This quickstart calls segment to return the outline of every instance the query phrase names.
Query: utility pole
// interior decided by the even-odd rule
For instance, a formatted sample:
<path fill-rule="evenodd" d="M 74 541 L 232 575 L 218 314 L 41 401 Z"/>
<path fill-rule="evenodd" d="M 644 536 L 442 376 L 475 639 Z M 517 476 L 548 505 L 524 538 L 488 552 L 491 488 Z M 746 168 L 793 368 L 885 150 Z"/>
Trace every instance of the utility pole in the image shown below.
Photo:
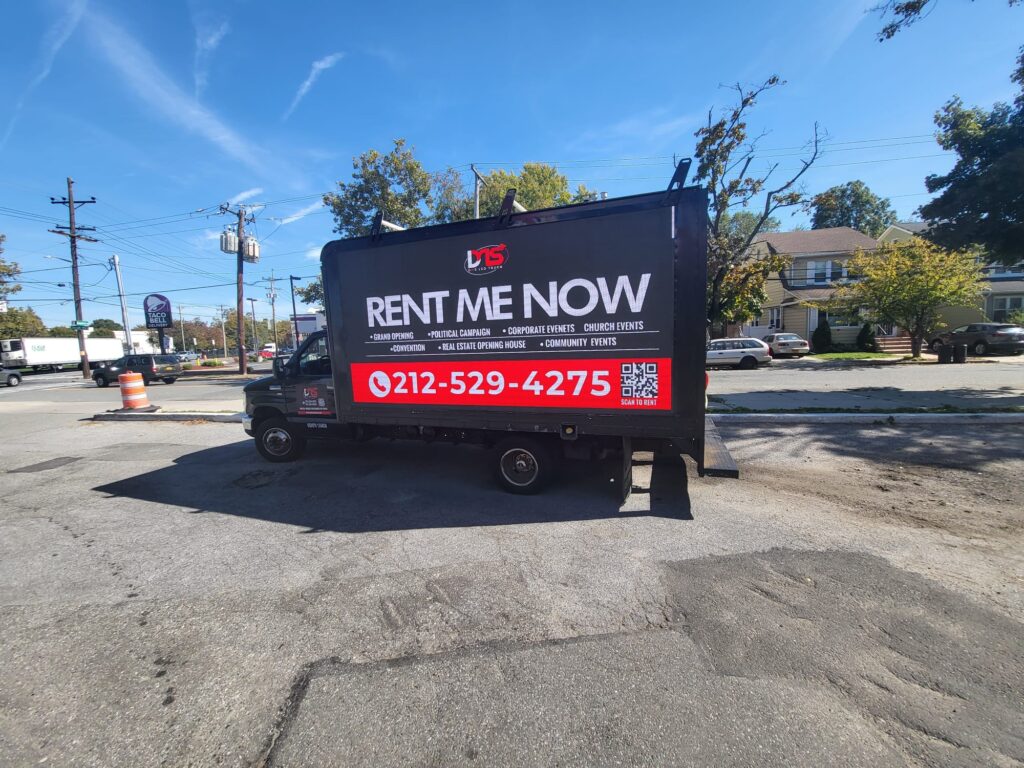
<path fill-rule="evenodd" d="M 51 197 L 51 204 L 59 204 L 68 206 L 69 216 L 69 225 L 65 227 L 59 225 L 54 229 L 48 231 L 69 237 L 77 331 L 83 378 L 90 379 L 90 369 L 85 340 L 85 329 L 82 325 L 83 321 L 78 267 L 77 246 L 78 239 L 93 242 L 99 242 L 94 238 L 79 234 L 79 230 L 84 231 L 94 231 L 96 227 L 80 227 L 76 229 L 75 211 L 78 206 L 96 203 L 95 197 L 75 203 L 73 195 L 73 181 L 71 177 L 67 177 L 68 196 L 59 200 Z"/>
<path fill-rule="evenodd" d="M 301 279 L 293 275 L 289 275 L 289 279 L 291 292 L 291 297 L 293 309 L 293 319 L 294 333 L 293 346 L 297 351 L 299 344 L 299 338 L 297 314 L 295 296 L 295 281 Z"/>
<path fill-rule="evenodd" d="M 227 354 L 226 331 L 225 318 L 225 308 L 222 304 L 219 308 L 220 314 L 220 318 L 222 329 L 223 354 L 226 358 Z"/>
<path fill-rule="evenodd" d="M 220 213 L 237 215 L 237 257 L 236 272 L 237 276 L 236 305 L 238 336 L 237 350 L 240 375 L 247 373 L 247 356 L 245 352 L 244 305 L 245 300 L 244 291 L 244 257 L 246 245 L 244 230 L 246 220 L 255 221 L 252 216 L 246 217 L 245 206 L 239 205 L 237 210 L 232 210 L 227 203 L 220 206 Z"/>
<path fill-rule="evenodd" d="M 179 304 L 179 325 L 181 334 L 182 346 L 181 352 L 187 352 L 187 347 L 185 339 L 185 334 L 182 311 L 182 306 L 183 305 Z"/>
<path fill-rule="evenodd" d="M 255 299 L 251 297 L 249 299 L 251 305 L 254 349 L 260 346 L 257 329 L 257 323 L 255 309 Z"/>
<path fill-rule="evenodd" d="M 481 178 L 475 167 L 475 165 L 471 164 L 471 169 L 474 175 L 474 219 L 479 219 L 480 187 Z"/>
<path fill-rule="evenodd" d="M 264 277 L 264 279 L 269 281 L 270 287 L 267 293 L 267 297 L 271 304 L 272 324 L 272 340 L 275 346 L 275 356 L 278 340 L 276 321 L 276 308 L 275 304 L 276 300 L 275 281 L 273 269 L 269 278 Z"/>
<path fill-rule="evenodd" d="M 132 340 L 131 331 L 125 294 L 119 262 L 119 258 L 117 254 L 113 254 L 109 261 L 115 273 L 121 307 L 123 329 L 124 327 L 126 354 L 132 354 L 134 350 L 134 346 Z"/>

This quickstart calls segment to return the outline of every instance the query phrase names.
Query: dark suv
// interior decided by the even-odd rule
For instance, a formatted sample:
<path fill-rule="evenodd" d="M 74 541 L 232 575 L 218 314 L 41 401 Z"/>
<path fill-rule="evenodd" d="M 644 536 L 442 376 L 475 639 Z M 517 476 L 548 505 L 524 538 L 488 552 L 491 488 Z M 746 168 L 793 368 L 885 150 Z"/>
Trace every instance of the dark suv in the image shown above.
<path fill-rule="evenodd" d="M 137 372 L 141 374 L 145 385 L 149 385 L 153 380 L 161 380 L 167 384 L 172 384 L 181 375 L 183 370 L 181 364 L 175 355 L 145 354 L 137 354 L 123 357 L 103 367 L 98 367 L 91 376 L 99 387 L 107 387 L 112 383 L 116 383 L 119 375 L 123 373 Z"/>
<path fill-rule="evenodd" d="M 962 326 L 941 334 L 929 342 L 933 351 L 938 352 L 939 347 L 944 344 L 966 344 L 970 353 L 977 355 L 983 355 L 993 351 L 1012 354 L 1021 354 L 1024 350 L 1024 327 L 1005 323 L 974 323 L 969 325 Z"/>

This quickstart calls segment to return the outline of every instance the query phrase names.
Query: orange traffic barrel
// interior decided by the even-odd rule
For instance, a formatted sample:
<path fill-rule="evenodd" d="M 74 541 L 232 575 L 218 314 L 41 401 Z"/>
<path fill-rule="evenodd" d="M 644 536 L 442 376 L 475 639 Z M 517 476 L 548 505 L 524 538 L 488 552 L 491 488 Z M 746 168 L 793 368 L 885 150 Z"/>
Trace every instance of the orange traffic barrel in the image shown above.
<path fill-rule="evenodd" d="M 124 409 L 131 409 L 146 408 L 150 406 L 146 392 L 143 377 L 140 373 L 133 372 L 121 374 L 118 377 L 123 406 Z"/>

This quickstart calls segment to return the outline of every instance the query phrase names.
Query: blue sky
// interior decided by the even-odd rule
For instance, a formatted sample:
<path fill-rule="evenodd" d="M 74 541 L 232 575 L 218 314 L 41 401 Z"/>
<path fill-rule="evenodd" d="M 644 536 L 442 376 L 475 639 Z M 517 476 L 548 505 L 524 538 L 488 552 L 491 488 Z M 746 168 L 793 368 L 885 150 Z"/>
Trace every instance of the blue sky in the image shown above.
<path fill-rule="evenodd" d="M 220 201 L 262 203 L 253 231 L 262 239 L 262 263 L 247 268 L 247 280 L 316 274 L 319 247 L 331 237 L 332 220 L 318 203 L 319 195 L 350 175 L 352 156 L 405 136 L 428 169 L 514 167 L 531 160 L 555 162 L 570 179 L 614 196 L 657 189 L 668 183 L 672 154 L 690 155 L 694 131 L 712 107 L 730 101 L 723 83 L 753 83 L 777 72 L 788 83 L 767 96 L 752 115 L 751 130 L 769 132 L 761 144 L 781 172 L 793 166 L 816 121 L 830 134 L 826 154 L 805 178 L 809 193 L 858 178 L 891 201 L 904 218 L 925 201 L 923 178 L 948 168 L 952 161 L 931 139 L 933 113 L 954 93 L 979 106 L 1013 97 L 1009 78 L 1024 26 L 1024 11 L 999 0 L 941 2 L 928 18 L 884 44 L 875 41 L 879 18 L 864 12 L 878 0 L 702 3 L 363 3 L 218 0 L 151 3 L 71 0 L 6 5 L 5 42 L 0 57 L 0 232 L 7 235 L 5 257 L 22 265 L 25 285 L 14 306 L 30 303 L 51 326 L 74 319 L 64 272 L 67 242 L 46 230 L 67 215 L 48 198 L 66 194 L 65 177 L 75 178 L 77 196 L 98 198 L 79 212 L 79 222 L 98 227 L 98 243 L 83 244 L 85 318 L 118 317 L 115 280 L 104 265 L 112 252 L 121 256 L 133 323 L 141 322 L 141 294 L 165 290 L 187 316 L 213 316 L 218 305 L 231 305 L 233 259 L 219 252 L 216 237 L 228 218 L 208 214 Z M 261 316 L 270 312 L 263 283 L 247 288 Z M 805 215 L 786 216 L 784 228 L 807 222 Z M 287 282 L 277 309 L 287 315 Z"/>

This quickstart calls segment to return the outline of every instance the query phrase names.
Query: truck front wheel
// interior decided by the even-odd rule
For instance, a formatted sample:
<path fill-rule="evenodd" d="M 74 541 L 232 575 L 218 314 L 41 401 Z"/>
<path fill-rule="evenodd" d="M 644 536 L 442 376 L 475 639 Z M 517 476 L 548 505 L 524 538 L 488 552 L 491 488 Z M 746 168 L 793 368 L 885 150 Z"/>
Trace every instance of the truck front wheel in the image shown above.
<path fill-rule="evenodd" d="M 555 460 L 551 450 L 538 440 L 528 437 L 510 437 L 500 441 L 495 449 L 497 479 L 501 486 L 509 492 L 519 494 L 536 494 L 548 483 L 554 473 Z"/>
<path fill-rule="evenodd" d="M 264 458 L 272 462 L 287 462 L 296 460 L 301 456 L 305 448 L 305 438 L 298 434 L 296 426 L 289 423 L 283 418 L 275 417 L 263 421 L 257 426 L 255 437 L 257 449 Z"/>

